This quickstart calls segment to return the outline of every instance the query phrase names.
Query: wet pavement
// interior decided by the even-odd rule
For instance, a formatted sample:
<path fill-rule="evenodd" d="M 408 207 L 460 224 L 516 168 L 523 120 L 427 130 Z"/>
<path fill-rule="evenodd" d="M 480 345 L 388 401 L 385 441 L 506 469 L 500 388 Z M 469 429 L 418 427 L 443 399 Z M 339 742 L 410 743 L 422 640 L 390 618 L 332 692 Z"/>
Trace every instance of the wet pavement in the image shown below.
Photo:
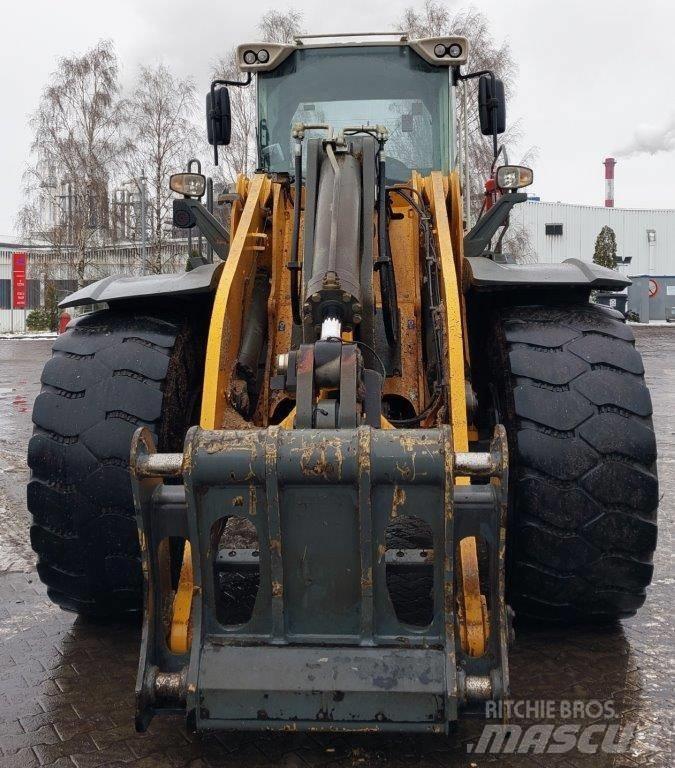
<path fill-rule="evenodd" d="M 100 766 L 287 766 L 487 766 L 612 766 L 675 766 L 673 735 L 675 634 L 673 611 L 675 504 L 675 327 L 636 328 L 654 404 L 661 490 L 660 528 L 653 583 L 640 614 L 616 627 L 568 630 L 520 627 L 510 655 L 512 699 L 527 701 L 510 720 L 523 729 L 536 722 L 545 742 L 519 743 L 520 754 L 478 754 L 483 719 L 464 720 L 448 740 L 437 737 L 220 734 L 198 737 L 187 733 L 180 718 L 155 720 L 147 734 L 137 735 L 133 728 L 133 695 L 139 638 L 139 628 L 132 624 L 103 625 L 84 621 L 51 606 L 34 572 L 25 505 L 25 448 L 31 429 L 30 414 L 42 365 L 49 354 L 51 341 L 0 341 L 0 767 L 63 766 L 82 768 Z M 580 738 L 572 749 L 543 752 L 547 733 L 562 724 L 588 732 L 588 746 Z M 591 752 L 603 739 L 607 724 L 616 727 L 623 753 Z M 570 702 L 579 702 L 583 710 L 571 714 L 565 710 Z"/>

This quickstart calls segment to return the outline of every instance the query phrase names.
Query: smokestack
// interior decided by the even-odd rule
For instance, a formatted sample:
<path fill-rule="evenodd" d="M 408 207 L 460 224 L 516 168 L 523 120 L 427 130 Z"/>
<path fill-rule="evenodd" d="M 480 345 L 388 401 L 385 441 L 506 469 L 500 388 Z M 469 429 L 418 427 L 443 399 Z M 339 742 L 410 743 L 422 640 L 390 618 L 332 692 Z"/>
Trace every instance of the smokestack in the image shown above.
<path fill-rule="evenodd" d="M 605 207 L 614 207 L 614 168 L 616 164 L 616 160 L 612 157 L 607 157 L 603 162 L 605 169 Z"/>

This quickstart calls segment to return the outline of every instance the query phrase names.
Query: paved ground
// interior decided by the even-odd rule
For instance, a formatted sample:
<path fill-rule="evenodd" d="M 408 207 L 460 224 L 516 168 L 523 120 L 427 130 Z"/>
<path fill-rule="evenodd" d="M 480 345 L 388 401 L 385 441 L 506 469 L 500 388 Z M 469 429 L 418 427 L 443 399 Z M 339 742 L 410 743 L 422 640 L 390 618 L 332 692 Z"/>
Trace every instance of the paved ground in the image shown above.
<path fill-rule="evenodd" d="M 49 341 L 0 341 L 0 767 L 73 766 L 249 766 L 481 766 L 499 761 L 502 766 L 663 766 L 675 765 L 673 738 L 675 633 L 673 623 L 673 539 L 675 511 L 675 327 L 636 330 L 654 400 L 662 497 L 655 579 L 641 615 L 611 629 L 566 631 L 520 628 L 511 656 L 513 699 L 552 700 L 558 712 L 561 700 L 611 700 L 615 713 L 611 720 L 632 735 L 625 755 L 586 755 L 576 749 L 562 754 L 481 755 L 467 754 L 466 744 L 476 742 L 484 724 L 479 720 L 463 722 L 452 739 L 398 737 L 356 738 L 278 735 L 227 734 L 200 738 L 187 734 L 180 719 L 155 721 L 147 734 L 140 736 L 133 731 L 133 693 L 139 636 L 136 625 L 102 626 L 82 621 L 51 606 L 34 572 L 27 536 L 25 445 L 31 429 L 30 413 L 43 360 L 49 355 Z M 585 727 L 598 717 L 592 710 L 582 721 Z"/>

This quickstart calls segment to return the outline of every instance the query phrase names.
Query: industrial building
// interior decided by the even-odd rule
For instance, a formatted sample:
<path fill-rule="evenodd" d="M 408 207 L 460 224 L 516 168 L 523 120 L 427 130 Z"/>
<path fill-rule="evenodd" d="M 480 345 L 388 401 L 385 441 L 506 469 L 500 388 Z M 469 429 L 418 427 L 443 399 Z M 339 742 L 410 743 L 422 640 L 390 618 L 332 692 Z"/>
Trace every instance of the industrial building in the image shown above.
<path fill-rule="evenodd" d="M 607 180 L 606 202 L 604 206 L 593 206 L 531 200 L 514 207 L 511 219 L 513 227 L 522 227 L 528 234 L 530 245 L 526 258 L 544 263 L 557 263 L 569 258 L 578 258 L 592 262 L 596 239 L 603 226 L 609 226 L 616 233 L 618 270 L 632 279 L 634 284 L 627 289 L 627 311 L 636 314 L 641 322 L 670 320 L 675 322 L 675 209 L 631 209 L 614 207 L 613 190 L 613 166 L 608 157 L 604 164 L 611 176 Z"/>
<path fill-rule="evenodd" d="M 513 226 L 523 228 L 528 234 L 530 245 L 528 258 L 544 263 L 558 263 L 572 257 L 592 262 L 596 238 L 604 225 L 611 227 L 616 234 L 618 270 L 632 279 L 634 284 L 627 289 L 627 310 L 636 314 L 642 323 L 651 320 L 675 320 L 675 209 L 644 210 L 533 201 L 528 201 L 515 207 L 511 216 Z"/>
<path fill-rule="evenodd" d="M 51 247 L 17 243 L 0 243 L 0 333 L 14 333 L 23 332 L 27 329 L 26 320 L 32 310 L 44 307 L 48 287 L 52 286 L 56 293 L 56 298 L 61 299 L 78 288 L 75 265 L 76 256 L 65 248 L 57 252 Z M 141 273 L 142 245 L 137 242 L 123 242 L 90 249 L 87 253 L 84 282 L 89 283 L 112 274 L 135 275 Z M 165 272 L 179 271 L 185 268 L 186 255 L 190 248 L 186 238 L 165 241 L 161 249 L 161 261 Z M 148 246 L 146 256 L 149 261 L 156 252 L 152 246 Z"/>

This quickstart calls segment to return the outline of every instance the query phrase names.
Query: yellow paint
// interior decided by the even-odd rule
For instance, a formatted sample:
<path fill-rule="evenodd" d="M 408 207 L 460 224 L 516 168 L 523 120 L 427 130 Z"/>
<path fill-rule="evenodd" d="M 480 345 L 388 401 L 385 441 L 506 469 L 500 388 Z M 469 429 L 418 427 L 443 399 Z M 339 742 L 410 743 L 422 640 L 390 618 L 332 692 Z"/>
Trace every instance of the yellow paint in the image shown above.
<path fill-rule="evenodd" d="M 475 537 L 466 537 L 460 541 L 457 581 L 459 586 L 458 597 L 461 603 L 462 643 L 464 650 L 471 656 L 480 656 L 485 653 L 488 633 L 484 622 L 483 599 L 480 590 L 479 570 L 476 541 Z"/>
<path fill-rule="evenodd" d="M 419 218 L 413 208 L 398 193 L 390 196 L 394 213 L 402 218 L 392 218 L 389 222 L 389 230 L 396 283 L 400 322 L 400 375 L 385 377 L 383 384 L 383 395 L 396 395 L 407 400 L 417 414 L 428 406 L 426 378 L 423 362 L 424 339 L 420 331 L 422 320 L 421 302 L 422 278 L 419 254 L 420 247 Z M 380 279 L 375 273 L 373 279 L 375 304 L 381 312 Z"/>
<path fill-rule="evenodd" d="M 292 203 L 281 182 L 273 182 L 272 189 L 270 228 L 270 235 L 267 241 L 270 245 L 270 266 L 271 270 L 270 291 L 268 302 L 268 339 L 264 381 L 270 381 L 278 355 L 287 353 L 291 347 L 292 322 L 290 296 L 290 272 L 286 266 L 290 258 L 290 247 L 292 231 Z M 264 387 L 259 398 L 257 408 L 252 420 L 256 426 L 266 427 L 279 402 L 287 396 L 283 393 L 270 391 L 269 387 Z M 302 237 L 299 244 L 301 253 Z"/>
<path fill-rule="evenodd" d="M 190 544 L 187 540 L 184 547 L 183 558 L 178 587 L 174 599 L 172 611 L 172 617 L 169 640 L 169 649 L 174 653 L 184 653 L 188 651 L 190 646 L 190 619 L 194 587 Z"/>
<path fill-rule="evenodd" d="M 293 429 L 295 420 L 296 413 L 296 409 L 297 408 L 293 407 L 289 414 L 279 423 L 279 427 L 283 429 Z"/>
<path fill-rule="evenodd" d="M 441 287 L 446 317 L 449 377 L 450 421 L 452 428 L 454 451 L 463 452 L 468 451 L 468 432 L 465 385 L 465 365 L 463 345 L 464 332 L 462 318 L 459 288 L 454 260 L 452 241 L 446 203 L 443 175 L 439 172 L 433 172 L 422 181 L 432 210 L 436 236 L 439 245 L 441 268 Z M 468 484 L 468 478 L 456 478 L 457 484 Z"/>
<path fill-rule="evenodd" d="M 265 174 L 257 174 L 247 183 L 248 193 L 230 247 L 229 254 L 219 280 L 212 313 L 207 347 L 200 426 L 206 429 L 217 429 L 222 427 L 232 369 L 240 343 L 242 308 L 244 304 L 246 278 L 254 274 L 258 251 L 251 248 L 250 242 L 252 234 L 258 240 L 264 217 L 261 208 L 265 205 L 271 189 L 271 181 Z M 239 180 L 238 187 L 244 188 L 244 182 Z"/>
<path fill-rule="evenodd" d="M 461 274 L 463 257 L 464 221 L 463 223 L 461 201 L 461 189 L 458 171 L 453 171 L 448 178 L 449 194 L 448 202 L 449 204 L 449 220 L 452 246 L 457 272 L 461 280 Z M 462 287 L 460 283 L 459 291 L 462 295 Z"/>

